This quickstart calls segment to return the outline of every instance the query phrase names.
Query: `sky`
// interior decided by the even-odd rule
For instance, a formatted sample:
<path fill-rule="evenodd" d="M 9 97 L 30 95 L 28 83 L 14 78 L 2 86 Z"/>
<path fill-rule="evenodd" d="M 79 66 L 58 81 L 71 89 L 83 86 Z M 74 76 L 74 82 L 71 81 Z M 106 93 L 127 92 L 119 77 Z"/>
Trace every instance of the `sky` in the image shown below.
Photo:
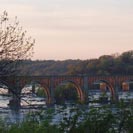
<path fill-rule="evenodd" d="M 27 35 L 32 36 L 36 41 L 34 48 L 34 55 L 32 59 L 50 60 L 53 59 L 57 60 L 76 59 L 88 59 L 97 58 L 102 55 L 108 55 L 117 53 L 121 53 L 129 50 L 133 50 L 133 0 L 0 0 L 0 15 L 5 9 L 11 18 L 17 17 L 24 29 L 28 31 Z"/>

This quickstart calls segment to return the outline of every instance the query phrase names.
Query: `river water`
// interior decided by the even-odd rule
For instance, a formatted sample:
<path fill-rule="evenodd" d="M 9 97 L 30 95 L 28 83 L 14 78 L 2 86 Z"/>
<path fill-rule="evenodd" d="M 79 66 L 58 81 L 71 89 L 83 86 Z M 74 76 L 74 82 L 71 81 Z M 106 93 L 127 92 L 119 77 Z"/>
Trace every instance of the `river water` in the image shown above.
<path fill-rule="evenodd" d="M 22 96 L 21 101 L 21 109 L 17 110 L 13 110 L 8 106 L 10 99 L 11 101 L 11 96 L 3 95 L 3 94 L 1 95 L 0 93 L 0 118 L 4 120 L 8 123 L 12 123 L 21 122 L 25 117 L 27 113 L 39 110 L 39 106 L 40 108 L 45 110 L 47 108 L 45 100 L 45 98 L 41 97 L 36 97 L 38 96 L 32 95 Z M 133 92 L 119 92 L 119 99 L 131 100 L 132 99 L 133 101 Z M 99 99 L 100 95 L 101 97 L 101 92 L 99 91 L 92 91 L 94 92 L 90 92 L 88 98 L 89 96 L 89 100 L 91 101 Z M 99 106 L 101 104 L 97 103 L 92 104 L 95 106 Z M 106 94 L 108 97 L 110 97 L 110 93 L 108 91 Z M 59 110 L 59 107 L 61 106 L 56 106 L 56 105 L 53 107 Z M 58 114 L 55 118 L 55 120 L 59 118 Z M 108 99 L 109 101 L 110 99 L 108 98 Z M 69 109 L 69 104 L 68 107 Z M 89 105 L 91 105 L 90 103 Z"/>
<path fill-rule="evenodd" d="M 6 96 L 0 95 L 0 118 L 8 123 L 15 123 L 20 122 L 24 119 L 27 114 L 27 113 L 39 110 L 41 107 L 41 109 L 44 108 L 42 109 L 46 108 L 46 105 L 45 98 L 40 97 L 39 99 L 39 97 L 31 96 L 22 97 L 21 100 L 21 108 L 18 110 L 11 109 L 9 105 L 9 101 L 13 98 L 10 96 Z"/>

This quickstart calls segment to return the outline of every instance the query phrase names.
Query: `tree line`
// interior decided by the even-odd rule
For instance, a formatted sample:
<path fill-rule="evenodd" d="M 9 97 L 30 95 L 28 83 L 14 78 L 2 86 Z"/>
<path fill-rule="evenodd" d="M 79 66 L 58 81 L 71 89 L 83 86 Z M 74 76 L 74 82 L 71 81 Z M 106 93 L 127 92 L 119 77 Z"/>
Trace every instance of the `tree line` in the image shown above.
<path fill-rule="evenodd" d="M 93 75 L 106 75 L 104 76 L 113 75 L 133 75 L 133 50 L 131 50 L 118 55 L 119 54 L 109 55 L 103 55 L 96 59 L 80 60 L 66 60 L 62 61 L 48 60 L 34 60 L 36 61 L 28 60 L 23 60 L 23 62 L 19 67 L 19 71 L 18 75 L 32 75 L 36 76 L 55 75 L 75 75 L 79 74 L 84 75 L 82 74 Z"/>

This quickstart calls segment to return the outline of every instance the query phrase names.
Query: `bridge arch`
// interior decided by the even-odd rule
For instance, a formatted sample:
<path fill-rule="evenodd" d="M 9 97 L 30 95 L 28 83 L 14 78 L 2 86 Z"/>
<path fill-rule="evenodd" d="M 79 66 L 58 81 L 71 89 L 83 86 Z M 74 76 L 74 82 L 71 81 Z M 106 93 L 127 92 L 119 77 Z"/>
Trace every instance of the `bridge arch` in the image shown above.
<path fill-rule="evenodd" d="M 123 91 L 130 91 L 133 86 L 133 80 L 131 79 L 127 80 L 126 80 L 121 83 L 121 87 Z"/>
<path fill-rule="evenodd" d="M 112 100 L 116 100 L 115 94 L 115 90 L 111 83 L 110 82 L 106 80 L 101 79 L 99 80 L 98 80 L 94 82 L 93 83 L 93 84 L 97 83 L 101 84 L 99 83 L 105 83 L 107 88 L 108 88 L 111 94 Z"/>
<path fill-rule="evenodd" d="M 0 87 L 5 87 L 9 90 L 12 91 L 10 87 L 9 86 L 9 85 L 6 81 L 0 80 Z"/>
<path fill-rule="evenodd" d="M 13 96 L 13 94 L 16 95 L 16 93 L 10 85 L 11 84 L 3 80 L 0 80 L 0 89 L 2 87 L 8 90 L 8 93 L 12 94 Z"/>
<path fill-rule="evenodd" d="M 1 98 L 1 102 L 5 104 L 3 104 L 1 105 L 0 103 L 0 106 L 4 107 L 2 106 L 6 107 L 4 106 L 11 107 L 10 104 L 11 106 L 11 100 L 12 102 L 14 92 L 9 83 L 3 80 L 0 80 L 0 92 Z"/>
<path fill-rule="evenodd" d="M 49 88 L 47 85 L 38 81 L 32 81 L 25 83 L 22 88 L 21 91 L 21 95 L 23 90 L 27 85 L 29 85 L 33 88 L 31 88 L 32 93 L 35 91 L 36 87 L 36 85 L 39 85 L 42 89 L 44 93 L 46 96 L 46 104 L 50 104 L 51 102 L 51 96 Z"/>
<path fill-rule="evenodd" d="M 64 80 L 62 81 L 55 86 L 56 89 L 59 85 L 60 86 L 64 84 L 71 83 L 74 87 L 75 88 L 78 95 L 79 102 L 83 103 L 85 100 L 84 94 L 82 89 L 80 85 L 78 85 L 75 81 L 71 80 Z"/>

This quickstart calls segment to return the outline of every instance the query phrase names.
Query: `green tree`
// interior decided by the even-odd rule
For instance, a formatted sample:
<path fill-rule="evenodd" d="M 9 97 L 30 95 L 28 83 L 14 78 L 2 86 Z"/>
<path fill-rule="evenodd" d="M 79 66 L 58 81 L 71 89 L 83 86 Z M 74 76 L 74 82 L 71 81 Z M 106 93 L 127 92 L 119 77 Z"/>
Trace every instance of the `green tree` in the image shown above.
<path fill-rule="evenodd" d="M 55 90 L 55 98 L 57 103 L 60 104 L 64 104 L 65 101 L 78 101 L 78 98 L 76 90 L 73 84 L 69 83 L 69 84 L 58 86 Z"/>

